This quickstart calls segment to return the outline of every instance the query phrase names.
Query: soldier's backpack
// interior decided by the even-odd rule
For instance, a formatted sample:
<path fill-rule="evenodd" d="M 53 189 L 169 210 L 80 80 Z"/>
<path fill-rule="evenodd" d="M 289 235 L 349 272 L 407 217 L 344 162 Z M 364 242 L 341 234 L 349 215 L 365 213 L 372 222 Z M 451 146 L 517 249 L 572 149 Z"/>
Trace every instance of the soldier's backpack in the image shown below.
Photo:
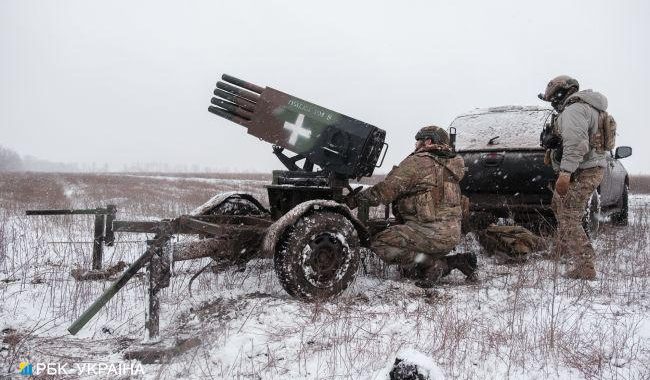
<path fill-rule="evenodd" d="M 546 248 L 543 239 L 522 226 L 499 226 L 492 224 L 485 229 L 477 233 L 479 242 L 485 251 L 490 256 L 495 255 L 513 261 L 519 261 L 527 259 L 529 254 Z"/>
<path fill-rule="evenodd" d="M 584 103 L 597 110 L 599 114 L 597 132 L 589 135 L 589 145 L 599 153 L 610 151 L 615 148 L 615 143 L 617 124 L 614 118 L 606 111 L 599 110 L 589 104 L 578 97 L 576 97 L 569 100 L 569 104 L 577 102 Z"/>
<path fill-rule="evenodd" d="M 615 141 L 617 124 L 614 118 L 606 111 L 599 111 L 599 116 L 598 129 L 597 133 L 590 136 L 590 146 L 597 150 L 600 153 L 611 150 L 615 148 Z"/>

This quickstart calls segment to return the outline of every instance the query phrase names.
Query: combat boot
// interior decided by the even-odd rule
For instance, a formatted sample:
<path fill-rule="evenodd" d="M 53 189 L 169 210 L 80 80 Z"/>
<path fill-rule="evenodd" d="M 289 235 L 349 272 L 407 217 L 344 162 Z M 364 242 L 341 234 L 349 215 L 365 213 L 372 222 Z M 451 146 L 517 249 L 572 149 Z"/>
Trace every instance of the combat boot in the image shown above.
<path fill-rule="evenodd" d="M 461 271 L 466 277 L 467 282 L 478 282 L 478 276 L 476 272 L 478 267 L 476 254 L 472 252 L 469 253 L 461 253 L 454 255 L 444 257 L 449 268 L 453 269 L 457 269 Z"/>
<path fill-rule="evenodd" d="M 450 273 L 451 269 L 447 263 L 445 259 L 432 259 L 426 263 L 422 263 L 422 278 L 414 283 L 415 285 L 422 288 L 429 288 L 433 286 L 443 277 Z"/>
<path fill-rule="evenodd" d="M 573 268 L 566 272 L 565 277 L 572 279 L 595 280 L 597 275 L 594 264 L 592 259 L 587 258 L 578 259 Z"/>
<path fill-rule="evenodd" d="M 420 280 L 424 279 L 425 273 L 424 274 L 425 268 L 419 263 L 412 263 L 414 264 L 402 265 L 399 267 L 399 271 L 402 277 L 412 280 Z"/>

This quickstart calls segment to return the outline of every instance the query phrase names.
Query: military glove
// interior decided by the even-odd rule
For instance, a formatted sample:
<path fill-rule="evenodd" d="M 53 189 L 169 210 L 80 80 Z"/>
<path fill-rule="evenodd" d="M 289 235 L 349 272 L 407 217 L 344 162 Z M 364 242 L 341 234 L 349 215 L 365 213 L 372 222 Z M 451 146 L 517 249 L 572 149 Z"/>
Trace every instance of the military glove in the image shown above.
<path fill-rule="evenodd" d="M 358 187 L 354 189 L 353 189 L 342 199 L 343 203 L 347 205 L 350 209 L 354 209 L 358 207 L 359 201 L 357 196 L 363 189 L 362 185 Z"/>
<path fill-rule="evenodd" d="M 345 197 L 344 196 L 343 203 L 345 203 L 350 209 L 354 209 L 358 207 L 358 202 L 355 196 L 355 195 L 352 195 L 352 194 Z"/>
<path fill-rule="evenodd" d="M 564 196 L 567 194 L 569 187 L 571 175 L 571 173 L 566 172 L 562 171 L 559 175 L 555 185 L 555 190 L 560 196 Z"/>

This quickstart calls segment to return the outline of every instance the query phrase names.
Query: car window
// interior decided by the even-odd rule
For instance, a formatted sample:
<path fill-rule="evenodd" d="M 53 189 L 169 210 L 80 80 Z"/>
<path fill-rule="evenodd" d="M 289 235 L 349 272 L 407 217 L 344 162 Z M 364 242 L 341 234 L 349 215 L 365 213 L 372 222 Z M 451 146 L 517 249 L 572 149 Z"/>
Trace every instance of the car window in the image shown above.
<path fill-rule="evenodd" d="M 455 127 L 457 131 L 456 147 L 458 151 L 519 149 L 541 149 L 539 142 L 539 136 L 545 123 L 550 121 L 551 109 L 532 106 L 528 107 L 520 106 L 506 106 L 483 109 L 478 109 L 459 116 L 451 123 L 451 127 Z"/>

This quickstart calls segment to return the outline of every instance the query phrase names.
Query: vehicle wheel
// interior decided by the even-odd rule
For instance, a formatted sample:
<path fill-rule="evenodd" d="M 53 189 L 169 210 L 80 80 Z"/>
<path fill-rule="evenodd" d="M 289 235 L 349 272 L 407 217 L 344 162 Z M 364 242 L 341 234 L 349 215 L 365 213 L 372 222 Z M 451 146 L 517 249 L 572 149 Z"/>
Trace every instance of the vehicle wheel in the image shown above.
<path fill-rule="evenodd" d="M 629 209 L 628 202 L 629 187 L 626 183 L 622 195 L 622 205 L 620 211 L 613 214 L 611 218 L 613 224 L 620 226 L 627 226 L 628 224 Z"/>
<path fill-rule="evenodd" d="M 252 199 L 245 198 L 247 196 L 235 195 L 231 195 L 217 206 L 205 211 L 200 215 L 216 215 L 239 216 L 243 216 L 266 217 L 268 213 L 252 196 L 248 196 Z M 222 257 L 218 255 L 212 256 L 213 261 L 212 266 L 212 271 L 216 273 L 232 265 L 243 265 L 253 258 L 256 254 L 259 248 L 259 244 L 252 245 L 252 243 L 248 242 L 243 238 L 238 239 L 241 246 L 247 249 L 242 249 L 241 254 L 235 257 Z M 198 235 L 202 239 L 211 235 Z"/>
<path fill-rule="evenodd" d="M 255 216 L 266 214 L 266 211 L 262 209 L 252 201 L 243 197 L 235 195 L 228 198 L 217 206 L 204 213 L 204 215 L 231 215 L 244 216 L 248 215 Z"/>
<path fill-rule="evenodd" d="M 597 234 L 599 230 L 600 224 L 601 215 L 600 199 L 600 195 L 597 190 L 593 192 L 588 201 L 583 218 L 583 228 L 589 238 L 593 239 Z"/>
<path fill-rule="evenodd" d="M 292 296 L 305 301 L 323 300 L 334 297 L 347 288 L 354 278 L 359 267 L 360 253 L 360 244 L 358 235 L 352 223 L 343 215 L 333 212 L 316 212 L 302 217 L 286 231 L 277 245 L 274 260 L 275 271 L 284 289 Z"/>

